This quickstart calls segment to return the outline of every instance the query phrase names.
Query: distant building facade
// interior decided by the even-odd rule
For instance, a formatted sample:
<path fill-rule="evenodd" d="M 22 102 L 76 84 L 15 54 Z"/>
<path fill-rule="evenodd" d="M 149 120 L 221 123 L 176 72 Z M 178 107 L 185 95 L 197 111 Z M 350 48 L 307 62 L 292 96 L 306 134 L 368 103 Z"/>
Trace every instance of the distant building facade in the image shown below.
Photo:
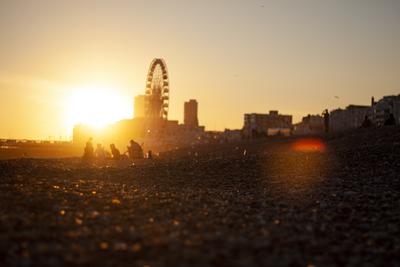
<path fill-rule="evenodd" d="M 184 125 L 190 127 L 198 127 L 199 124 L 198 119 L 198 102 L 195 100 L 192 99 L 187 102 L 184 103 Z"/>
<path fill-rule="evenodd" d="M 330 112 L 330 118 L 329 122 L 330 126 L 330 132 L 342 132 L 361 127 L 364 121 L 366 116 L 369 117 L 371 113 L 371 106 L 355 105 L 350 105 L 343 109 L 337 109 Z"/>
<path fill-rule="evenodd" d="M 145 112 L 146 96 L 144 95 L 139 95 L 134 98 L 134 118 L 141 118 L 145 117 Z"/>
<path fill-rule="evenodd" d="M 292 123 L 292 115 L 283 115 L 278 113 L 278 111 L 271 111 L 267 114 L 261 114 L 257 113 L 245 114 L 244 117 L 243 136 L 248 137 L 267 136 L 269 132 L 274 131 L 280 130 L 287 132 L 287 130 L 291 130 L 293 126 Z"/>
<path fill-rule="evenodd" d="M 222 134 L 224 141 L 228 142 L 237 141 L 241 140 L 242 138 L 242 130 L 238 129 L 230 130 L 232 129 L 225 129 L 223 133 Z"/>
<path fill-rule="evenodd" d="M 371 119 L 373 123 L 377 126 L 382 126 L 384 125 L 386 120 L 390 117 L 390 114 L 393 114 L 394 117 L 396 122 L 396 125 L 400 125 L 400 95 L 394 95 L 390 96 L 384 96 L 380 101 L 376 102 L 372 100 L 372 114 Z"/>
<path fill-rule="evenodd" d="M 311 135 L 322 134 L 324 131 L 324 118 L 320 115 L 310 115 L 303 117 L 301 122 L 294 125 L 294 129 L 293 133 L 296 135 Z"/>
<path fill-rule="evenodd" d="M 373 97 L 372 97 L 370 106 L 364 105 L 350 105 L 343 109 L 337 109 L 330 112 L 330 117 L 329 121 L 330 125 L 331 132 L 341 132 L 350 130 L 358 128 L 363 126 L 364 121 L 369 120 L 371 126 L 379 127 L 385 125 L 385 122 L 393 115 L 396 125 L 400 125 L 400 95 L 391 95 L 389 96 L 385 96 L 380 100 L 376 102 Z"/>

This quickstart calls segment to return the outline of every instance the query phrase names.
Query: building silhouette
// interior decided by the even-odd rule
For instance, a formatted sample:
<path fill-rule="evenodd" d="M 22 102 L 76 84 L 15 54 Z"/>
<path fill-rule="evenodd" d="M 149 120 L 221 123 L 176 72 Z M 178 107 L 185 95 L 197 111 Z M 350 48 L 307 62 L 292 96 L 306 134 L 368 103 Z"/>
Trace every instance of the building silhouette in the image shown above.
<path fill-rule="evenodd" d="M 387 120 L 392 116 L 394 117 L 396 125 L 400 125 L 400 95 L 392 95 L 388 96 L 385 96 L 381 99 L 379 101 L 375 101 L 374 97 L 371 98 L 371 105 L 350 105 L 343 109 L 339 108 L 331 111 L 330 114 L 330 127 L 332 132 L 343 132 L 361 127 L 366 119 L 370 120 L 372 126 L 376 126 L 379 127 L 384 125 L 386 120 Z"/>
<path fill-rule="evenodd" d="M 389 96 L 385 96 L 380 100 L 376 102 L 374 100 L 372 103 L 372 114 L 371 118 L 373 122 L 376 126 L 382 126 L 384 125 L 386 120 L 390 117 L 390 113 L 394 116 L 396 125 L 400 125 L 400 95 L 391 95 Z"/>
<path fill-rule="evenodd" d="M 296 135 L 311 135 L 322 134 L 324 131 L 324 118 L 320 115 L 312 115 L 310 114 L 302 118 L 302 121 L 294 125 L 294 129 L 293 133 Z"/>
<path fill-rule="evenodd" d="M 198 102 L 195 100 L 192 99 L 187 102 L 184 103 L 184 125 L 190 127 L 197 127 L 199 126 L 198 119 Z"/>
<path fill-rule="evenodd" d="M 339 108 L 334 110 L 330 112 L 330 117 L 329 121 L 331 132 L 342 132 L 361 127 L 366 115 L 368 117 L 371 111 L 371 107 L 363 105 L 350 105 L 343 109 Z"/>

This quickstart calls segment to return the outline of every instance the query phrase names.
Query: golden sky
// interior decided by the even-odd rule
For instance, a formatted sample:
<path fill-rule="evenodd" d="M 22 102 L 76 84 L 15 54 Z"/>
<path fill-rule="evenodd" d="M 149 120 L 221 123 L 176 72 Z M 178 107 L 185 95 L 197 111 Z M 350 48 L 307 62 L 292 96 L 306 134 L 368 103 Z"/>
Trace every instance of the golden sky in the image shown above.
<path fill-rule="evenodd" d="M 183 102 L 194 97 L 199 103 L 199 121 L 209 129 L 240 128 L 243 123 L 243 114 L 247 112 L 265 113 L 272 109 L 294 116 L 296 122 L 309 113 L 321 113 L 324 108 L 332 109 L 352 104 L 369 104 L 371 95 L 379 98 L 385 95 L 400 93 L 400 1 L 388 0 L 342 0 L 332 1 L 304 0 L 280 1 L 242 0 L 164 1 L 116 0 L 112 1 L 78 0 L 63 1 L 59 0 L 0 0 L 0 138 L 42 138 L 71 136 L 71 118 L 78 118 L 80 113 L 71 114 L 77 96 L 88 99 L 88 103 L 103 105 L 110 115 L 110 120 L 132 116 L 133 97 L 144 92 L 146 74 L 151 60 L 156 57 L 164 58 L 169 69 L 171 89 L 170 119 L 183 120 Z M 108 92 L 101 97 L 96 98 L 96 90 Z"/>

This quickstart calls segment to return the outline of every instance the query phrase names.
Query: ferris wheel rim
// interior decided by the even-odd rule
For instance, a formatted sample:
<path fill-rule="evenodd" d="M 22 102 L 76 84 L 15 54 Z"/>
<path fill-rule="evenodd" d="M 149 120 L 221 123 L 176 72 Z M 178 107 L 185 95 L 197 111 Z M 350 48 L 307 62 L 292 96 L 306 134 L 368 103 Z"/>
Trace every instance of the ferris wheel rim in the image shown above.
<path fill-rule="evenodd" d="M 161 93 L 161 97 L 162 103 L 160 113 L 160 117 L 166 120 L 167 120 L 168 116 L 169 106 L 169 78 L 167 66 L 163 58 L 156 58 L 152 60 L 152 61 L 149 68 L 146 80 L 146 87 L 145 94 L 149 96 L 153 94 L 152 87 L 153 83 L 154 73 L 158 65 L 159 67 L 160 65 L 161 71 L 162 84 Z"/>

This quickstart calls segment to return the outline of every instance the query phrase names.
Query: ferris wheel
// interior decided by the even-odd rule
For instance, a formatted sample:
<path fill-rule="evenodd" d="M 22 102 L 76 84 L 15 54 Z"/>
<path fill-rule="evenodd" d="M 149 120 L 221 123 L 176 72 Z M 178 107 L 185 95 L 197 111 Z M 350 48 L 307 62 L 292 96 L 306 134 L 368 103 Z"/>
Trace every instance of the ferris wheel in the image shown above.
<path fill-rule="evenodd" d="M 161 118 L 167 120 L 168 115 L 169 101 L 169 79 L 166 64 L 164 60 L 159 58 L 155 58 L 151 63 L 148 73 L 146 83 L 146 88 L 145 92 L 146 96 L 145 109 L 145 113 L 147 117 L 156 118 Z"/>

